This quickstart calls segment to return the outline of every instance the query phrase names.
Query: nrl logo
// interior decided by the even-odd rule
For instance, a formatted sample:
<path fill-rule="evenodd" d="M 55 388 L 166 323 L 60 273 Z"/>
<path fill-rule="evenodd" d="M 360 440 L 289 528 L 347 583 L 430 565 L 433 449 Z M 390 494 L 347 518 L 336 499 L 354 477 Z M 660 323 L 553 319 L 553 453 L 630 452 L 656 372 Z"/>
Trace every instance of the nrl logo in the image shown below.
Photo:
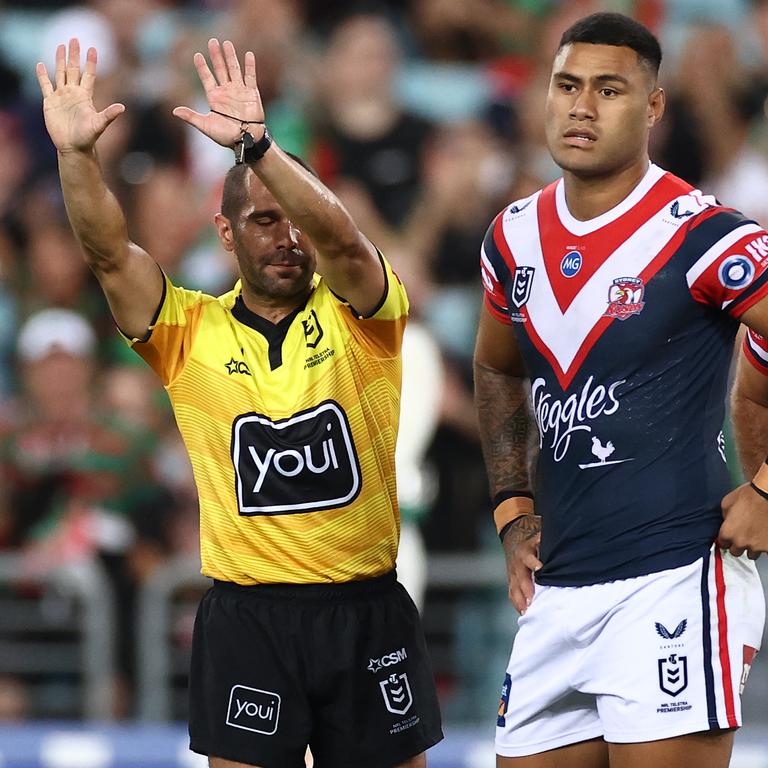
<path fill-rule="evenodd" d="M 659 686 L 662 691 L 674 697 L 683 691 L 688 686 L 687 669 L 687 657 L 672 654 L 667 658 L 658 659 Z"/>
<path fill-rule="evenodd" d="M 385 680 L 379 682 L 385 705 L 388 711 L 394 714 L 401 715 L 405 715 L 412 705 L 413 701 L 410 686 L 406 673 L 396 674 L 393 673 Z"/>
<path fill-rule="evenodd" d="M 324 333 L 316 312 L 313 308 L 309 313 L 309 318 L 301 321 L 307 348 L 315 349 L 323 337 Z"/>
<path fill-rule="evenodd" d="M 516 267 L 513 281 L 511 302 L 515 308 L 520 309 L 526 304 L 530 297 L 532 282 L 535 270 L 533 267 L 526 266 Z"/>

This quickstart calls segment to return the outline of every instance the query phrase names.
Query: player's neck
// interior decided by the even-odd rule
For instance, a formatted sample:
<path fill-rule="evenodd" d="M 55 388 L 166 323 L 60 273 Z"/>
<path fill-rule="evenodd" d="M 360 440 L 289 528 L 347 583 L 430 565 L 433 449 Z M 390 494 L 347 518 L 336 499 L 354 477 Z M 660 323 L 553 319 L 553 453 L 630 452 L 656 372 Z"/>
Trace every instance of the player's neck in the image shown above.
<path fill-rule="evenodd" d="M 305 304 L 312 288 L 308 287 L 307 291 L 299 296 L 287 298 L 283 297 L 271 297 L 248 290 L 244 283 L 241 294 L 243 302 L 248 310 L 274 324 L 280 321 L 299 307 Z"/>
<path fill-rule="evenodd" d="M 612 209 L 627 197 L 642 180 L 649 168 L 649 160 L 646 154 L 641 160 L 616 173 L 606 176 L 591 176 L 581 177 L 569 171 L 564 172 L 564 188 L 567 207 L 572 216 L 579 221 L 587 221 L 595 218 Z"/>

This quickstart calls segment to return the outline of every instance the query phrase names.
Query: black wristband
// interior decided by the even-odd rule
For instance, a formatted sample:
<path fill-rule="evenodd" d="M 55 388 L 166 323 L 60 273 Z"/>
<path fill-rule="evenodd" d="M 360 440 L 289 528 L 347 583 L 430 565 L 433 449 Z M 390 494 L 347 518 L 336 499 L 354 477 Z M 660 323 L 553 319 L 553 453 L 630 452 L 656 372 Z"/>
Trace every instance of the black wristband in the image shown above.
<path fill-rule="evenodd" d="M 752 489 L 760 496 L 765 500 L 768 501 L 768 492 L 765 491 L 756 486 L 753 482 L 748 483 Z"/>
<path fill-rule="evenodd" d="M 249 132 L 244 132 L 234 146 L 236 164 L 249 163 L 255 162 L 263 156 L 271 146 L 273 142 L 272 137 L 265 125 L 264 134 L 257 142 Z"/>
<path fill-rule="evenodd" d="M 492 503 L 493 510 L 504 501 L 510 498 L 521 497 L 528 498 L 535 501 L 534 496 L 530 491 L 518 489 L 509 489 L 500 491 L 493 496 Z"/>
<path fill-rule="evenodd" d="M 506 535 L 509 531 L 518 518 L 517 518 L 505 524 L 499 532 L 498 535 L 501 542 L 503 543 Z"/>

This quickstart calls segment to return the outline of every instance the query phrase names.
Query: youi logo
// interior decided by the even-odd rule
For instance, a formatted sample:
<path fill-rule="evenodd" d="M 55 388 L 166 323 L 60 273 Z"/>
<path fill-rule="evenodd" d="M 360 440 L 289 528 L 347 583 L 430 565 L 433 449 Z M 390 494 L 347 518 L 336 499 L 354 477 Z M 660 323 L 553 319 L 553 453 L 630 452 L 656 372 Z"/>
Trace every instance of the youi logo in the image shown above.
<path fill-rule="evenodd" d="M 274 421 L 266 414 L 249 413 L 238 416 L 233 423 L 232 460 L 236 475 L 236 490 L 240 515 L 275 515 L 335 508 L 349 503 L 360 493 L 361 473 L 348 419 L 341 406 L 333 401 L 327 401 L 315 407 L 295 414 L 289 418 Z"/>
<path fill-rule="evenodd" d="M 241 685 L 234 685 L 231 690 L 226 722 L 229 726 L 266 735 L 272 735 L 277 731 L 280 711 L 281 696 L 277 693 Z"/>
<path fill-rule="evenodd" d="M 566 278 L 570 278 L 578 274 L 582 266 L 583 261 L 581 253 L 575 250 L 567 251 L 561 261 L 560 268 L 561 272 Z"/>

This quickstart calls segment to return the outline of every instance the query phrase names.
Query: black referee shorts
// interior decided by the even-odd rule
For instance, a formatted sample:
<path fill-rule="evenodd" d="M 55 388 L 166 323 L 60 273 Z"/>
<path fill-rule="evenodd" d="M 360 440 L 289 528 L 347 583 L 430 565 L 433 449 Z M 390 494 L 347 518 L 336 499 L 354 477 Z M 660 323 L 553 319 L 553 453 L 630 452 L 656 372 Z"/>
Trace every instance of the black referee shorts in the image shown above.
<path fill-rule="evenodd" d="M 407 593 L 392 573 L 370 580 L 340 584 L 242 586 L 216 581 L 200 603 L 195 623 L 190 680 L 190 749 L 199 753 L 268 768 L 302 768 L 306 745 L 311 745 L 316 768 L 392 768 L 442 740 L 441 721 L 432 673 L 417 610 Z"/>

